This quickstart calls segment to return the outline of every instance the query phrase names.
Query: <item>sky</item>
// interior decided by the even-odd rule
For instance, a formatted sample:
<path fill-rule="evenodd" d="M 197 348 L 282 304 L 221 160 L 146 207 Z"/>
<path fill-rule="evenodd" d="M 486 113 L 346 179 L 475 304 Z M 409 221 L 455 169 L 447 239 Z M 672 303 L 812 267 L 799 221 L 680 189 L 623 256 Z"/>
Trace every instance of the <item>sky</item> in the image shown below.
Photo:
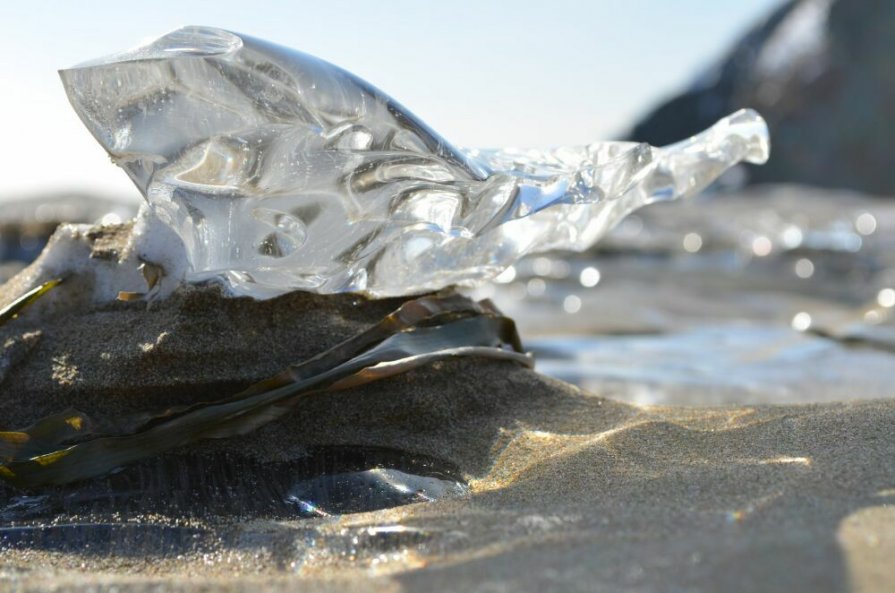
<path fill-rule="evenodd" d="M 47 1 L 15 2 L 0 0 L 0 18 L 5 25 L 0 41 L 0 200 L 58 191 L 88 191 L 126 199 L 139 199 L 136 190 L 89 134 L 70 107 L 55 70 L 125 49 L 184 25 L 217 26 L 299 49 L 346 68 L 388 93 L 455 145 L 486 147 L 575 145 L 616 137 L 659 101 L 684 87 L 726 51 L 739 35 L 779 4 L 779 0 L 651 0 L 453 1 L 440 3 L 408 0 L 244 1 Z"/>

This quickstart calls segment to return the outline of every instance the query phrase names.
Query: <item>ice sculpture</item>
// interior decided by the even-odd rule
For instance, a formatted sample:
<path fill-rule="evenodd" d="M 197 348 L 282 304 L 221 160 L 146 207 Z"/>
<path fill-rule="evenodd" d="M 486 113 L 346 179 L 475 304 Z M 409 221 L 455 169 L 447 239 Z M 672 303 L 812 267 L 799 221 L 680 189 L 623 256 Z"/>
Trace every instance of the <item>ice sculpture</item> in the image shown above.
<path fill-rule="evenodd" d="M 387 95 L 348 72 L 308 55 L 225 30 L 187 26 L 138 48 L 60 72 L 71 103 L 90 131 L 143 192 L 153 216 L 175 231 L 186 251 L 188 281 L 223 278 L 235 293 L 263 298 L 297 289 L 325 293 L 360 291 L 376 296 L 407 295 L 455 284 L 468 285 L 494 276 L 526 254 L 553 249 L 585 250 L 630 211 L 649 203 L 697 193 L 738 161 L 765 162 L 769 149 L 766 124 L 756 112 L 740 110 L 694 138 L 660 149 L 643 144 L 612 142 L 546 150 L 467 150 L 455 148 Z"/>

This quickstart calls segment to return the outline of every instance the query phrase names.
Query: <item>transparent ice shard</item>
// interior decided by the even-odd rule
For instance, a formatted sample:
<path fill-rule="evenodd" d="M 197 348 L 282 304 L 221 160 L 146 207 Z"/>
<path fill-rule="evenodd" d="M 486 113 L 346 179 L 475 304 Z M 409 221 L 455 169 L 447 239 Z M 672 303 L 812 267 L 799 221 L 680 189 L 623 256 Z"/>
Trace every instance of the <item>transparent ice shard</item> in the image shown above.
<path fill-rule="evenodd" d="M 377 296 L 407 295 L 455 284 L 468 285 L 493 277 L 526 254 L 555 249 L 586 250 L 627 213 L 646 204 L 695 194 L 738 162 L 764 163 L 769 153 L 767 126 L 757 113 L 746 110 L 735 113 L 699 135 L 662 149 L 635 143 L 611 142 L 546 150 L 467 150 L 455 148 L 387 95 L 348 72 L 309 55 L 224 30 L 188 26 L 138 48 L 60 72 L 71 103 L 91 132 L 143 193 L 154 216 L 174 230 L 183 243 L 188 264 L 187 280 L 224 279 L 235 293 L 264 298 L 297 289 L 325 293 L 361 291 Z"/>

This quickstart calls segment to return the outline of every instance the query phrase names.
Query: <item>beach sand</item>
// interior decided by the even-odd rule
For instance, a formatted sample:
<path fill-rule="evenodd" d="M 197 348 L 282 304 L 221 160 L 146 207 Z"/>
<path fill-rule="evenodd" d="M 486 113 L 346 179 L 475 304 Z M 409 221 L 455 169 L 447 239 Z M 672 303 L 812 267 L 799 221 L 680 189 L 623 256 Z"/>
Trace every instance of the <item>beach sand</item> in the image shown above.
<path fill-rule="evenodd" d="M 98 584 L 115 585 L 121 590 L 226 590 L 249 591 L 258 589 L 427 591 L 889 591 L 895 577 L 895 476 L 893 426 L 895 407 L 890 401 L 817 406 L 705 409 L 638 409 L 578 391 L 519 369 L 469 362 L 446 363 L 440 372 L 415 373 L 399 380 L 417 388 L 403 391 L 382 383 L 380 393 L 344 394 L 336 414 L 303 413 L 263 430 L 254 438 L 278 443 L 282 451 L 295 443 L 318 440 L 374 443 L 433 453 L 460 463 L 472 482 L 470 497 L 332 518 L 291 521 L 251 521 L 229 527 L 238 543 L 180 557 L 74 554 L 9 549 L 2 554 L 0 582 L 24 591 L 61 588 L 85 591 Z M 439 402 L 432 400 L 459 373 L 484 390 L 463 389 Z M 416 421 L 390 419 L 392 431 L 381 430 L 384 410 L 401 402 Z M 460 415 L 448 411 L 464 402 L 478 402 L 476 409 Z"/>
<path fill-rule="evenodd" d="M 291 414 L 246 436 L 202 443 L 193 449 L 201 454 L 224 451 L 260 462 L 301 456 L 309 445 L 376 445 L 436 457 L 456 465 L 471 484 L 469 496 L 358 514 L 302 520 L 251 518 L 179 521 L 173 517 L 141 517 L 139 523 L 188 526 L 222 535 L 216 542 L 179 553 L 63 551 L 14 546 L 0 551 L 0 591 L 148 591 L 672 591 L 892 591 L 895 574 L 895 399 L 797 406 L 643 407 L 615 401 L 611 389 L 589 393 L 509 362 L 462 359 L 438 363 L 373 385 L 308 398 Z M 143 303 L 65 309 L 73 282 L 0 331 L 10 369 L 0 381 L 0 414 L 7 429 L 71 404 L 96 416 L 225 394 L 347 337 L 395 307 L 393 303 L 294 294 L 263 303 L 222 299 L 213 289 L 183 293 L 148 310 Z M 0 495 L 7 503 L 20 494 L 6 489 Z M 17 290 L 13 281 L 0 300 Z"/>

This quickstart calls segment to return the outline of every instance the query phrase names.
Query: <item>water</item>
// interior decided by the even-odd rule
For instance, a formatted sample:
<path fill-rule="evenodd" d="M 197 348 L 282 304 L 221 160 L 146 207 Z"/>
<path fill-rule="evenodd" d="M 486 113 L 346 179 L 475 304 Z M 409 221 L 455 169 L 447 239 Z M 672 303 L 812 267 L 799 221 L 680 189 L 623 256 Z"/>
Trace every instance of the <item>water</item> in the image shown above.
<path fill-rule="evenodd" d="M 681 204 L 655 205 L 626 220 L 597 251 L 586 256 L 542 256 L 522 261 L 496 284 L 476 290 L 478 296 L 489 297 L 518 322 L 526 346 L 535 352 L 538 370 L 595 391 L 611 387 L 613 397 L 640 404 L 700 405 L 834 401 L 888 397 L 895 375 L 892 354 L 895 344 L 891 313 L 895 300 L 895 208 L 885 200 L 797 187 L 761 188 L 733 195 L 709 196 Z"/>
<path fill-rule="evenodd" d="M 834 340 L 775 325 L 743 324 L 707 325 L 668 334 L 635 334 L 598 337 L 548 337 L 530 340 L 527 345 L 537 356 L 539 371 L 596 392 L 609 390 L 613 397 L 639 404 L 682 405 L 716 405 L 733 403 L 764 404 L 799 403 L 889 397 L 895 374 L 891 352 L 871 347 L 848 346 Z"/>

